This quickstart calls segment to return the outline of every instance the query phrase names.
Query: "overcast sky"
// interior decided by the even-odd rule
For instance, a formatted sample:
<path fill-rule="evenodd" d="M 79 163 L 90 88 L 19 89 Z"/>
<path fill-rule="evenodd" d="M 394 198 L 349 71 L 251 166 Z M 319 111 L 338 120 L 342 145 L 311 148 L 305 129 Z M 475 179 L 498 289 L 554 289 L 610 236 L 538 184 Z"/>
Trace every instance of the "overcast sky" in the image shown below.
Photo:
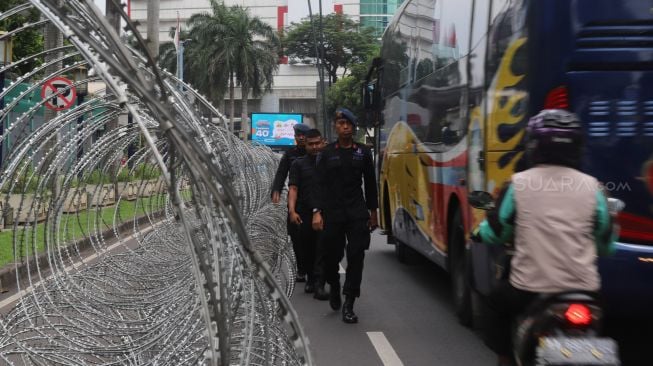
<path fill-rule="evenodd" d="M 94 2 L 99 9 L 104 13 L 106 8 L 106 0 L 94 0 Z"/>

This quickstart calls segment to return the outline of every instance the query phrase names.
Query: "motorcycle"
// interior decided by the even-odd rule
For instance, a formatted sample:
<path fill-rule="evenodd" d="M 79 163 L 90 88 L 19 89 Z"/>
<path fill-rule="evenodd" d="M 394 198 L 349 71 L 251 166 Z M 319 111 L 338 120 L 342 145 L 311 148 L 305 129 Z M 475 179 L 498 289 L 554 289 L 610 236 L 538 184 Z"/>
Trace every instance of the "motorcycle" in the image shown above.
<path fill-rule="evenodd" d="M 617 366 L 621 365 L 616 340 L 602 336 L 603 311 L 598 293 L 576 290 L 540 296 L 521 314 L 515 318 L 512 334 L 514 359 L 519 366 L 565 365 L 569 366 L 594 365 Z M 510 245 L 498 246 L 490 246 L 473 237 L 469 248 L 470 284 L 475 293 L 483 297 L 502 281 L 507 281 L 513 249 Z M 468 195 L 469 204 L 478 209 L 487 210 L 494 208 L 494 200 L 488 192 L 475 191 Z M 618 199 L 608 198 L 608 208 L 612 215 L 623 209 L 624 203 Z"/>

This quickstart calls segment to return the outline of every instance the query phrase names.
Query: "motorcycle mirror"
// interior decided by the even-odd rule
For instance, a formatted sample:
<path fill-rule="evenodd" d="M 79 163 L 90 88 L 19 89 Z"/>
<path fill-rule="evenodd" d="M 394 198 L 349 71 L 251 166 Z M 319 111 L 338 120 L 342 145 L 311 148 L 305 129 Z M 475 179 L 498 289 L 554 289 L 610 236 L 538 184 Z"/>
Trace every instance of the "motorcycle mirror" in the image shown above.
<path fill-rule="evenodd" d="M 473 191 L 468 194 L 468 201 L 471 206 L 478 209 L 485 210 L 489 210 L 495 207 L 493 198 L 491 194 L 487 192 L 483 191 Z"/>
<path fill-rule="evenodd" d="M 625 208 L 625 204 L 622 200 L 615 198 L 611 197 L 607 199 L 608 208 L 609 212 L 613 214 L 617 214 L 621 212 Z"/>

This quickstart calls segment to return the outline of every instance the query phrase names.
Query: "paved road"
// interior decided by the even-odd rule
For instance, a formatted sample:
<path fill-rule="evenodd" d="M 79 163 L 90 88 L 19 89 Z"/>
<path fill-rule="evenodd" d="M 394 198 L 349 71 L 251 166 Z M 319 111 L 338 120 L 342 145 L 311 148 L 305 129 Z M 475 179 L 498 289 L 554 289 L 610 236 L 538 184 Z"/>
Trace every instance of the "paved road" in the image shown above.
<path fill-rule="evenodd" d="M 422 366 L 493 366 L 495 358 L 473 331 L 458 324 L 453 314 L 448 275 L 434 265 L 424 262 L 409 266 L 399 263 L 394 255 L 394 246 L 385 244 L 385 237 L 375 234 L 365 260 L 365 267 L 361 298 L 355 303 L 355 310 L 359 316 L 359 323 L 355 325 L 346 324 L 341 321 L 339 312 L 332 311 L 327 302 L 319 302 L 303 292 L 303 284 L 297 288 L 291 300 L 299 314 L 301 322 L 309 337 L 313 356 L 317 366 Z M 387 359 L 384 363 L 381 355 Z M 341 277 L 344 282 L 344 273 Z"/>
<path fill-rule="evenodd" d="M 339 312 L 331 311 L 327 302 L 319 302 L 303 292 L 303 284 L 299 284 L 291 300 L 297 311 L 311 343 L 311 350 L 317 366 L 428 366 L 492 366 L 496 365 L 494 355 L 482 342 L 478 332 L 459 325 L 453 314 L 448 275 L 436 266 L 424 260 L 414 265 L 405 265 L 398 262 L 394 255 L 394 247 L 385 243 L 385 237 L 375 234 L 373 238 L 371 247 L 366 256 L 361 298 L 354 305 L 360 320 L 359 324 L 349 325 L 341 321 Z M 632 319 L 612 319 L 607 326 L 608 335 L 618 340 L 622 354 L 623 366 L 651 366 L 653 362 L 650 352 L 653 345 L 653 316 Z M 344 273 L 340 276 L 344 282 Z"/>
<path fill-rule="evenodd" d="M 340 320 L 340 312 L 331 311 L 327 302 L 315 301 L 311 295 L 303 293 L 303 284 L 299 284 L 291 300 L 310 339 L 312 352 L 317 366 L 427 366 L 495 366 L 494 357 L 481 341 L 477 333 L 458 324 L 454 316 L 447 273 L 425 260 L 410 266 L 399 263 L 394 256 L 394 247 L 385 243 L 385 237 L 374 233 L 371 248 L 367 253 L 361 299 L 356 302 L 355 309 L 361 321 L 355 325 L 347 325 Z M 648 366 L 653 364 L 650 354 L 650 348 L 653 343 L 653 320 L 649 317 L 626 320 L 617 319 L 610 324 L 609 333 L 620 341 L 620 347 L 624 354 L 624 366 Z M 0 314 L 6 313 L 14 303 L 11 299 L 15 292 L 0 294 Z"/>

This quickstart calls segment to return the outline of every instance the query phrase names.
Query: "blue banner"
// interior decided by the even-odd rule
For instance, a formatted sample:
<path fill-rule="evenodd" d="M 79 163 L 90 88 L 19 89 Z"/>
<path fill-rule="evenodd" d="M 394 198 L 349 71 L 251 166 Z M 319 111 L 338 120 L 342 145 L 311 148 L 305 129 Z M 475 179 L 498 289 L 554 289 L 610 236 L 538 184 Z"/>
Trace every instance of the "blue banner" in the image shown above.
<path fill-rule="evenodd" d="M 252 113 L 251 121 L 252 127 L 252 140 L 265 145 L 274 146 L 291 146 L 295 145 L 294 132 L 293 126 L 298 123 L 302 123 L 302 114 L 259 113 Z"/>

